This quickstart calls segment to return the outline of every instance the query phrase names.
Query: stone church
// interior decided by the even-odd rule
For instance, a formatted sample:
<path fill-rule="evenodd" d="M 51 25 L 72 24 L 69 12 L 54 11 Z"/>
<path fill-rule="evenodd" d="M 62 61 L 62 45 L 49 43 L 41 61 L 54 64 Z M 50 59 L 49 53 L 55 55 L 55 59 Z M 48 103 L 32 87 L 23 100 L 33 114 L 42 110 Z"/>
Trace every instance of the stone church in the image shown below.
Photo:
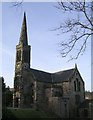
<path fill-rule="evenodd" d="M 14 86 L 13 103 L 13 107 L 18 108 L 33 108 L 44 109 L 49 110 L 62 117 L 66 117 L 73 116 L 73 114 L 76 114 L 79 104 L 83 102 L 84 101 L 85 93 L 84 83 L 76 64 L 74 68 L 63 71 L 56 72 L 54 73 L 50 73 L 43 71 L 38 70 L 36 69 L 30 68 L 30 53 L 31 47 L 32 46 L 28 45 L 27 31 L 26 18 L 26 14 L 24 13 L 23 21 L 21 31 L 19 42 L 19 43 L 16 47 L 16 58 L 15 69 Z"/>

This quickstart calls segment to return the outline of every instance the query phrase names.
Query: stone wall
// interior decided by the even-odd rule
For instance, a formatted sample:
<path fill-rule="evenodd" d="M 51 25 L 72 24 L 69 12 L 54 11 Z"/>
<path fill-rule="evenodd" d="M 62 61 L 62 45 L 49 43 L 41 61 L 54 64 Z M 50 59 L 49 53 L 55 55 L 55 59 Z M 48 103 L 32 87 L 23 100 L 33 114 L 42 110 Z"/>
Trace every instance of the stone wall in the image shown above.
<path fill-rule="evenodd" d="M 81 104 L 81 107 L 79 109 L 79 116 L 82 118 L 91 118 L 91 120 L 93 120 L 93 101 L 92 100 L 88 101 L 86 102 L 88 103 L 85 102 L 86 100 L 84 102 L 86 103 L 83 103 L 83 107 Z"/>
<path fill-rule="evenodd" d="M 69 118 L 69 99 L 68 98 L 58 97 L 50 97 L 49 100 L 49 109 L 57 115 L 61 117 L 62 118 Z"/>
<path fill-rule="evenodd" d="M 48 102 L 48 96 L 46 96 L 46 88 L 52 85 L 49 83 L 45 83 L 37 81 L 36 82 L 36 103 L 38 108 L 45 109 L 46 111 Z M 50 90 L 49 93 L 50 95 Z"/>
<path fill-rule="evenodd" d="M 32 107 L 32 104 L 34 104 L 34 97 L 36 97 L 34 96 L 35 88 L 34 87 L 35 86 L 35 80 L 32 74 L 30 71 L 25 71 L 23 72 L 23 79 L 21 84 L 22 84 L 22 87 L 23 89 L 21 89 L 22 93 L 21 97 L 23 98 L 21 99 L 21 101 L 24 101 L 22 102 L 24 106 L 24 107 L 27 107 L 27 108 Z M 23 96 L 23 97 L 22 97 Z"/>
<path fill-rule="evenodd" d="M 56 91 L 54 90 L 57 89 L 57 88 L 50 88 L 52 87 L 46 89 L 46 94 L 45 92 L 47 99 L 47 109 L 51 112 L 61 117 L 62 118 L 66 118 L 67 117 L 68 119 L 69 115 L 69 98 L 67 97 L 62 97 L 64 96 L 60 97 L 56 97 L 58 96 L 54 97 L 54 93 L 52 93 Z M 60 88 L 59 85 L 58 85 L 58 89 L 59 87 Z M 60 89 L 59 88 L 59 90 L 60 93 Z"/>
<path fill-rule="evenodd" d="M 71 79 L 69 85 L 69 92 L 70 106 L 70 115 L 72 118 L 75 114 L 76 117 L 77 112 L 77 108 L 81 102 L 82 103 L 84 100 L 84 91 L 85 93 L 84 83 L 81 77 L 78 72 L 77 70 L 74 75 Z M 76 82 L 77 78 L 80 83 L 80 92 L 79 90 L 75 90 L 74 82 L 75 80 Z"/>
<path fill-rule="evenodd" d="M 70 82 L 68 80 L 67 82 L 63 82 L 62 84 L 63 92 L 63 96 L 65 97 L 70 95 L 70 89 L 69 91 Z"/>

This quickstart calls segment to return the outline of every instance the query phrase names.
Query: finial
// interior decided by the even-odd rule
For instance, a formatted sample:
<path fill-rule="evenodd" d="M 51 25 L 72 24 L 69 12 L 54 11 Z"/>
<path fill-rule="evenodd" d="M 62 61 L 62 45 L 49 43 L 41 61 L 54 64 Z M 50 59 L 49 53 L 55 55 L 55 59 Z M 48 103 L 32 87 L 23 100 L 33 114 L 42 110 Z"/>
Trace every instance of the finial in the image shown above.
<path fill-rule="evenodd" d="M 75 68 L 77 68 L 77 64 L 75 62 Z"/>
<path fill-rule="evenodd" d="M 24 10 L 24 17 L 26 17 L 26 12 Z"/>

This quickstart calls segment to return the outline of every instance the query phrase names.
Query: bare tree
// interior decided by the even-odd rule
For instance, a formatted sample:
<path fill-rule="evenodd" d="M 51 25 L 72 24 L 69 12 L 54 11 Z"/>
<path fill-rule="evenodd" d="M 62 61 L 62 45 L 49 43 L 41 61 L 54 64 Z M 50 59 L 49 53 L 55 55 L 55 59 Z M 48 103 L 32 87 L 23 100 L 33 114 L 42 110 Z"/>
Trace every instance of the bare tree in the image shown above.
<path fill-rule="evenodd" d="M 68 39 L 66 40 L 62 39 L 60 46 L 61 44 L 61 53 L 62 57 L 65 57 L 69 55 L 70 59 L 70 60 L 75 59 L 76 59 L 80 56 L 78 55 L 82 55 L 86 49 L 87 43 L 89 39 L 90 36 L 93 35 L 93 18 L 91 17 L 93 13 L 92 14 L 93 10 L 93 3 L 91 2 L 86 2 L 85 0 L 82 2 L 79 0 L 76 2 L 58 2 L 58 5 L 56 7 L 61 10 L 61 11 L 67 15 L 71 16 L 69 17 L 67 17 L 65 21 L 66 22 L 61 23 L 58 28 L 57 28 L 53 30 L 57 30 L 61 31 L 61 34 L 65 33 L 67 37 L 68 34 Z"/>
<path fill-rule="evenodd" d="M 14 2 L 12 2 L 12 6 L 15 7 L 20 7 L 23 3 L 24 0 L 17 0 Z"/>

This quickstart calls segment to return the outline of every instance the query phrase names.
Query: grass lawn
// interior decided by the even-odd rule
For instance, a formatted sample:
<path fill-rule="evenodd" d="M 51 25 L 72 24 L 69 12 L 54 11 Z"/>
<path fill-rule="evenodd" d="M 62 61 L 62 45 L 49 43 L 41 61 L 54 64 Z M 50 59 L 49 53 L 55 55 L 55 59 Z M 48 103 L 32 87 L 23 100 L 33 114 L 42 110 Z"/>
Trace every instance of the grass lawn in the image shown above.
<path fill-rule="evenodd" d="M 44 117 L 42 118 L 47 117 L 44 113 L 44 112 L 32 110 L 30 109 L 10 109 L 11 111 L 15 116 L 15 117 L 20 118 L 20 117 L 25 118 L 41 118 Z"/>
<path fill-rule="evenodd" d="M 38 111 L 30 109 L 19 109 L 7 108 L 4 112 L 4 118 L 48 118 L 48 117 L 44 112 L 40 111 Z"/>

